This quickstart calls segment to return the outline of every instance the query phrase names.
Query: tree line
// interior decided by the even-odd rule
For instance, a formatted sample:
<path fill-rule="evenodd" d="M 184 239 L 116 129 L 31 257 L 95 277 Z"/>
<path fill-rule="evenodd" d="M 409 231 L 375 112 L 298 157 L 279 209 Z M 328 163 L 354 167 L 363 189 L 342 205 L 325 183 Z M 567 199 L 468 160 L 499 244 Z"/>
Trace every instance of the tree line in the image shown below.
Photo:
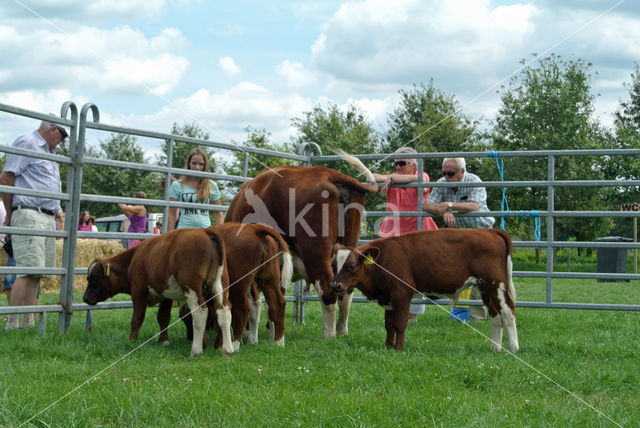
<path fill-rule="evenodd" d="M 376 130 L 363 111 L 351 104 L 344 110 L 335 105 L 317 106 L 290 121 L 298 134 L 285 143 L 273 142 L 268 130 L 246 127 L 246 140 L 233 142 L 239 145 L 295 153 L 300 142 L 316 142 L 327 155 L 336 147 L 355 154 L 390 153 L 405 145 L 424 153 L 441 152 L 555 150 L 572 149 L 623 149 L 640 148 L 640 66 L 636 64 L 627 84 L 629 99 L 621 100 L 615 113 L 613 127 L 609 129 L 598 123 L 594 115 L 595 96 L 591 89 L 594 73 L 592 64 L 582 59 L 567 59 L 553 53 L 524 68 L 499 89 L 500 107 L 494 119 L 487 121 L 473 119 L 466 114 L 456 97 L 438 89 L 433 80 L 400 90 L 400 103 L 387 117 L 385 130 Z M 160 175 L 156 173 L 91 165 L 84 168 L 82 193 L 129 196 L 136 190 L 144 190 L 150 198 L 162 199 L 164 194 Z M 556 180 L 593 180 L 636 179 L 640 178 L 640 164 L 630 157 L 604 157 L 581 156 L 556 158 Z M 556 188 L 555 208 L 568 211 L 618 210 L 621 203 L 639 201 L 638 188 L 592 187 Z M 631 220 L 603 218 L 557 218 L 555 224 L 556 238 L 586 241 L 608 234 L 631 236 Z M 86 156 L 166 166 L 168 142 L 164 142 L 161 155 L 149 161 L 134 136 L 112 134 L 95 147 L 87 147 Z M 504 181 L 547 180 L 547 158 L 504 158 Z M 539 187 L 508 188 L 507 198 L 510 210 L 547 210 L 547 189 Z M 494 159 L 468 159 L 468 169 L 486 181 L 500 180 Z M 211 172 L 241 175 L 244 155 L 234 151 L 219 163 L 211 162 Z M 506 230 L 521 239 L 534 240 L 531 220 L 509 218 Z M 210 136 L 195 123 L 174 124 L 171 130 L 172 134 L 208 140 Z M 249 160 L 249 176 L 254 176 L 266 166 L 291 162 L 262 155 L 252 155 Z M 88 202 L 81 207 L 98 216 L 118 214 L 117 205 Z M 185 142 L 175 141 L 172 167 L 181 168 L 192 145 Z M 440 177 L 441 159 L 425 159 L 424 168 L 434 182 Z M 502 189 L 488 187 L 489 209 L 500 210 Z M 367 197 L 367 210 L 384 210 L 384 198 L 378 194 Z M 228 202 L 240 186 L 236 183 L 218 183 Z M 384 173 L 393 171 L 390 160 L 382 163 L 372 161 L 368 166 L 376 172 Z M 353 174 L 344 163 L 330 163 L 330 167 Z M 65 154 L 66 146 L 61 144 L 60 151 Z M 67 174 L 61 172 L 64 181 Z"/>

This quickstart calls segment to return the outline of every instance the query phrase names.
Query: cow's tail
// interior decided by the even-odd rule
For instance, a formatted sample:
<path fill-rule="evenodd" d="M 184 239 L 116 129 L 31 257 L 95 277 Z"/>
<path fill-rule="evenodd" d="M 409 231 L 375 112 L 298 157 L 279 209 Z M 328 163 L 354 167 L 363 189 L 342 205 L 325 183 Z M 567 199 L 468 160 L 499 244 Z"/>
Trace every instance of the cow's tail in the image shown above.
<path fill-rule="evenodd" d="M 356 187 L 363 191 L 371 192 L 375 192 L 378 190 L 378 186 L 372 172 L 357 158 L 340 149 L 335 149 L 334 151 L 337 155 L 355 168 L 365 177 L 366 185 L 348 176 L 345 176 L 351 178 L 354 182 L 349 181 L 341 184 L 345 184 L 351 187 Z"/>
<path fill-rule="evenodd" d="M 490 229 L 501 236 L 505 243 L 505 258 L 508 281 L 508 294 L 511 299 L 515 302 L 516 298 L 516 293 L 513 281 L 512 273 L 513 269 L 512 254 L 513 249 L 512 245 L 512 241 L 508 233 L 503 230 L 498 228 Z"/>
<path fill-rule="evenodd" d="M 278 245 L 282 262 L 280 277 L 280 286 L 282 290 L 286 291 L 291 281 L 293 274 L 293 263 L 291 254 L 288 245 L 281 235 L 274 230 L 270 230 L 265 227 L 263 230 L 264 236 L 268 236 L 275 240 Z"/>
<path fill-rule="evenodd" d="M 217 250 L 218 257 L 217 264 L 217 270 L 215 274 L 215 280 L 214 284 L 221 284 L 221 279 L 224 272 L 224 268 L 226 267 L 226 251 L 223 239 L 221 235 L 218 231 L 211 227 L 206 229 L 212 244 L 213 249 Z M 214 296 L 220 303 L 222 300 L 222 295 L 216 297 L 216 294 L 221 294 L 221 290 L 214 290 Z M 211 275 L 211 269 L 209 273 Z"/>

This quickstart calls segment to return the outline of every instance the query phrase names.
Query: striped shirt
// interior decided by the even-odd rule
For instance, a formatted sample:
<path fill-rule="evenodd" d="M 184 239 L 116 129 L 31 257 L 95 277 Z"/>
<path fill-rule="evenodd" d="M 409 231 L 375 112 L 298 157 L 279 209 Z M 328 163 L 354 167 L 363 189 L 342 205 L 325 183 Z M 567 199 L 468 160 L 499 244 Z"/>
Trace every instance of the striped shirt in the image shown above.
<path fill-rule="evenodd" d="M 453 187 L 440 187 L 434 188 L 433 187 L 426 201 L 436 204 L 443 202 L 476 202 L 479 206 L 478 212 L 488 212 L 486 188 L 479 186 L 477 187 L 459 187 L 456 192 Z M 456 222 L 455 228 L 491 228 L 496 220 L 492 217 L 473 217 L 460 214 L 454 214 Z M 465 171 L 460 183 L 481 183 L 482 181 L 478 176 Z M 437 181 L 438 183 L 445 182 L 445 178 L 443 177 Z"/>
<path fill-rule="evenodd" d="M 22 156 L 9 153 L 3 171 L 15 173 L 14 187 L 53 192 L 61 192 L 61 184 L 58 164 L 53 161 Z M 13 195 L 13 206 L 26 206 L 37 207 L 57 212 L 61 209 L 59 200 L 32 196 L 20 195 Z M 12 145 L 14 147 L 31 150 L 44 153 L 50 153 L 49 146 L 38 132 L 36 130 L 31 134 L 23 136 L 16 139 Z"/>

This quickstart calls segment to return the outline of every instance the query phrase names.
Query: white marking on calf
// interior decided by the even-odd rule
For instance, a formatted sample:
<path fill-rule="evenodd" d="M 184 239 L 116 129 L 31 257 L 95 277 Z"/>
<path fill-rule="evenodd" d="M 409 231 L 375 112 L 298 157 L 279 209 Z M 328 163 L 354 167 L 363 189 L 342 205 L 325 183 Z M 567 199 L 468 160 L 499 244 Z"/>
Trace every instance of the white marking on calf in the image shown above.
<path fill-rule="evenodd" d="M 322 292 L 319 281 L 315 281 L 313 285 L 316 292 L 320 298 L 320 302 L 323 316 L 323 338 L 336 338 L 336 313 L 337 305 L 335 304 L 325 305 L 322 299 Z"/>
<path fill-rule="evenodd" d="M 490 322 L 492 330 L 492 335 L 491 348 L 497 352 L 501 352 L 502 334 L 503 331 L 501 318 L 498 313 L 495 317 L 490 317 Z"/>
<path fill-rule="evenodd" d="M 249 327 L 247 335 L 247 344 L 254 344 L 258 343 L 258 330 L 262 305 L 261 299 L 259 298 L 256 300 L 250 299 L 250 305 L 251 303 L 249 318 Z"/>
<path fill-rule="evenodd" d="M 342 296 L 342 300 L 338 300 L 338 305 L 340 310 L 338 319 L 337 328 L 337 334 L 345 336 L 349 335 L 348 334 L 348 320 L 350 309 L 351 304 L 353 296 L 353 292 Z"/>
<path fill-rule="evenodd" d="M 343 266 L 346 261 L 347 258 L 351 252 L 350 250 L 343 249 L 339 249 L 336 255 L 336 261 L 337 265 L 336 274 L 340 272 L 342 270 Z"/>
<path fill-rule="evenodd" d="M 500 313 L 503 323 L 506 328 L 511 351 L 515 353 L 519 350 L 519 345 L 518 341 L 516 323 L 514 314 L 508 306 L 504 296 L 505 292 L 505 287 L 504 283 L 500 283 L 498 289 L 498 297 Z M 509 283 L 512 283 L 511 278 Z"/>
<path fill-rule="evenodd" d="M 208 311 L 206 307 L 202 308 L 198 302 L 198 298 L 194 290 L 189 289 L 184 295 L 187 307 L 188 307 L 192 317 L 193 329 L 193 339 L 191 352 L 191 356 L 200 355 L 203 351 L 203 341 L 205 330 Z"/>
<path fill-rule="evenodd" d="M 224 266 L 219 266 L 213 286 L 213 297 L 220 307 L 223 305 L 223 289 L 221 281 L 222 273 L 223 275 Z"/>
<path fill-rule="evenodd" d="M 289 285 L 291 281 L 293 274 L 293 263 L 291 254 L 282 252 L 282 256 L 283 262 L 281 272 L 281 278 L 280 285 L 286 292 Z"/>
<path fill-rule="evenodd" d="M 231 313 L 229 307 L 224 306 L 220 309 L 216 310 L 216 314 L 218 323 L 221 329 L 223 342 L 222 345 L 222 350 L 223 356 L 230 355 L 235 351 L 231 342 Z"/>
<path fill-rule="evenodd" d="M 336 317 L 336 313 L 337 307 L 336 303 L 327 305 L 322 301 L 320 301 L 323 315 L 323 338 L 336 338 L 336 323 L 335 325 Z"/>
<path fill-rule="evenodd" d="M 515 302 L 516 300 L 516 293 L 512 277 L 512 266 L 513 268 L 511 255 L 507 255 L 507 273 L 509 280 L 508 289 L 508 293 L 511 299 Z"/>

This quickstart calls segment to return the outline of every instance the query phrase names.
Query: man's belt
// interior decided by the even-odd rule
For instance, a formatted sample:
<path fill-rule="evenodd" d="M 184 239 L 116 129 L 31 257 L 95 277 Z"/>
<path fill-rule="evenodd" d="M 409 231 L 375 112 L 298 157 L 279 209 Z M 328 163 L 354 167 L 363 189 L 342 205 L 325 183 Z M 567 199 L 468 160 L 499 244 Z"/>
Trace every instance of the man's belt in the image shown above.
<path fill-rule="evenodd" d="M 47 215 L 55 216 L 57 214 L 54 211 L 38 207 L 26 206 L 13 206 L 12 209 L 15 210 L 25 209 L 30 210 L 34 210 Z"/>

